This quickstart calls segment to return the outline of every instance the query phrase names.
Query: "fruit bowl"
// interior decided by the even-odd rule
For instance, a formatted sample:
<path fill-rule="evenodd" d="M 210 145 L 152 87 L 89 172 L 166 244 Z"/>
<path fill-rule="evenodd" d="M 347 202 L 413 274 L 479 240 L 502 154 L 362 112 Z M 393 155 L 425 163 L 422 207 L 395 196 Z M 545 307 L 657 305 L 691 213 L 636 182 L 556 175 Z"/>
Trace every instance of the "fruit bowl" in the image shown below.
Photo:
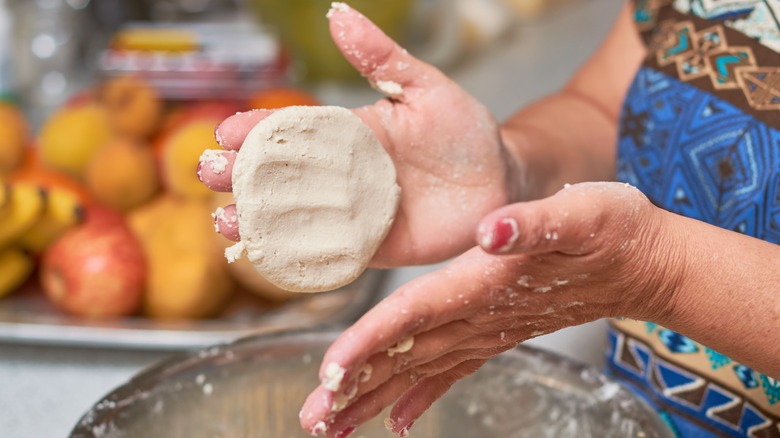
<path fill-rule="evenodd" d="M 251 337 L 229 345 L 213 347 L 177 356 L 141 373 L 100 400 L 78 421 L 70 438 L 153 437 L 308 437 L 298 426 L 298 412 L 307 393 L 317 385 L 317 368 L 326 348 L 337 336 L 337 332 L 302 331 Z M 457 437 L 503 438 L 524 437 L 669 437 L 674 436 L 651 408 L 621 385 L 600 374 L 597 370 L 539 350 L 521 346 L 491 360 L 474 375 L 458 383 L 415 424 L 411 435 L 424 438 Z M 356 431 L 354 437 L 391 437 L 382 424 L 385 413 Z"/>
<path fill-rule="evenodd" d="M 338 290 L 320 294 L 309 294 L 282 304 L 267 302 L 246 291 L 235 294 L 220 313 L 213 318 L 172 321 L 159 321 L 140 316 L 103 321 L 91 320 L 65 314 L 55 308 L 43 295 L 35 282 L 28 283 L 23 289 L 0 301 L 0 341 L 12 343 L 121 348 L 130 349 L 180 350 L 227 342 L 252 334 L 267 333 L 329 325 L 341 325 L 351 323 L 375 302 L 384 276 L 384 271 L 368 270 L 353 283 Z"/>

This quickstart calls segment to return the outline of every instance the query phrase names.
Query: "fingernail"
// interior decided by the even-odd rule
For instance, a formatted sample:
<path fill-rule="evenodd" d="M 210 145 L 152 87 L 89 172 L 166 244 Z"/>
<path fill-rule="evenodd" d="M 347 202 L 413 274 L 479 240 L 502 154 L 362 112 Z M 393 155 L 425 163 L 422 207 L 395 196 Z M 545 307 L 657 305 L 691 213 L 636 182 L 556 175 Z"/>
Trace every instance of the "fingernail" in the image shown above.
<path fill-rule="evenodd" d="M 406 438 L 409 434 L 410 430 L 414 424 L 414 420 L 402 429 L 400 430 L 398 434 L 400 438 Z"/>
<path fill-rule="evenodd" d="M 480 246 L 484 249 L 491 252 L 504 253 L 510 251 L 514 246 L 519 236 L 519 229 L 517 221 L 513 218 L 503 218 L 495 223 L 492 229 L 482 233 L 480 241 Z"/>
<path fill-rule="evenodd" d="M 221 123 L 215 127 L 214 133 L 214 137 L 217 143 L 222 147 L 224 147 L 224 143 L 221 135 L 219 131 L 220 126 L 221 128 Z"/>
<path fill-rule="evenodd" d="M 317 436 L 326 432 L 327 432 L 328 427 L 324 421 L 319 421 L 319 422 L 315 424 L 311 431 L 311 435 L 313 436 Z"/>
<path fill-rule="evenodd" d="M 334 438 L 346 438 L 350 435 L 356 430 L 356 426 L 350 426 L 337 433 Z"/>
<path fill-rule="evenodd" d="M 212 217 L 214 221 L 214 226 L 215 230 L 217 233 L 221 233 L 219 225 L 219 222 L 220 218 L 224 218 L 224 209 L 220 207 L 219 207 L 212 213 Z"/>
<path fill-rule="evenodd" d="M 199 161 L 197 167 L 197 172 L 196 170 L 197 177 L 200 182 L 203 182 L 202 171 L 202 162 Z"/>

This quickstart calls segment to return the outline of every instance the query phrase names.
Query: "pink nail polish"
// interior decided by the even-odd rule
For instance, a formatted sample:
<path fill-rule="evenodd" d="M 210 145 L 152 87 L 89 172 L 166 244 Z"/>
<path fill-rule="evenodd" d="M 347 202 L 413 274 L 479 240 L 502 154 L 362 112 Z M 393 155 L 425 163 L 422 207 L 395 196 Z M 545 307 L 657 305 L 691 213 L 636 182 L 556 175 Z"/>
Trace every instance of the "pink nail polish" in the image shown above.
<path fill-rule="evenodd" d="M 222 138 L 219 132 L 219 129 L 221 125 L 221 123 L 217 125 L 214 130 L 214 137 L 217 143 L 222 147 L 224 147 L 223 139 Z"/>
<path fill-rule="evenodd" d="M 202 182 L 203 182 L 202 171 L 202 162 L 198 162 L 196 173 L 199 181 Z"/>
<path fill-rule="evenodd" d="M 356 426 L 349 426 L 336 434 L 335 438 L 346 438 L 350 435 L 356 430 Z"/>
<path fill-rule="evenodd" d="M 519 236 L 519 230 L 517 222 L 514 218 L 503 218 L 495 223 L 492 229 L 484 233 L 480 240 L 480 244 L 484 249 L 492 252 L 503 253 L 510 251 L 513 247 Z"/>
<path fill-rule="evenodd" d="M 398 432 L 398 434 L 400 438 L 404 438 L 408 437 L 411 428 L 414 424 L 414 420 Z"/>

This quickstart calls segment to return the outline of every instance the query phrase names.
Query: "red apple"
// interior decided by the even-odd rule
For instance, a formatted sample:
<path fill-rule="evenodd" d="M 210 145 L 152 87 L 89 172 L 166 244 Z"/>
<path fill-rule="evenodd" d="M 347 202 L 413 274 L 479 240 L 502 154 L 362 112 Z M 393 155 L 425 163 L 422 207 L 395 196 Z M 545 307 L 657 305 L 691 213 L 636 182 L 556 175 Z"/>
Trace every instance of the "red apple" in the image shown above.
<path fill-rule="evenodd" d="M 50 246 L 44 255 L 40 272 L 41 283 L 48 298 L 58 307 L 72 314 L 94 318 L 108 318 L 132 314 L 140 308 L 146 277 L 145 258 L 140 244 L 119 214 L 99 207 L 94 207 L 87 210 L 86 220 L 83 224 L 67 232 Z"/>

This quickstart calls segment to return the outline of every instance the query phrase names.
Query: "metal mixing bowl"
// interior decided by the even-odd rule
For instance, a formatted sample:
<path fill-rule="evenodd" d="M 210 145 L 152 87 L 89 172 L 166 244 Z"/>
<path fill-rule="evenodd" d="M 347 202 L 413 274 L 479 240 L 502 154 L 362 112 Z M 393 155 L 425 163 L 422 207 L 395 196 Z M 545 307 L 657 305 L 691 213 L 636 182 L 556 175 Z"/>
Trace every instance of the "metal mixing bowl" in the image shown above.
<path fill-rule="evenodd" d="M 298 411 L 305 397 L 317 384 L 317 370 L 322 354 L 338 333 L 305 331 L 251 337 L 232 344 L 205 349 L 175 357 L 143 372 L 108 395 L 85 414 L 71 433 L 71 437 L 179 437 L 230 438 L 237 437 L 284 438 L 309 436 L 298 427 Z M 595 437 L 672 437 L 671 433 L 657 415 L 643 402 L 622 386 L 605 377 L 596 370 L 541 351 L 522 346 L 491 360 L 474 375 L 458 383 L 416 423 L 411 433 L 414 437 L 434 438 Z M 383 427 L 381 416 L 357 430 L 353 437 L 392 437 Z"/>

